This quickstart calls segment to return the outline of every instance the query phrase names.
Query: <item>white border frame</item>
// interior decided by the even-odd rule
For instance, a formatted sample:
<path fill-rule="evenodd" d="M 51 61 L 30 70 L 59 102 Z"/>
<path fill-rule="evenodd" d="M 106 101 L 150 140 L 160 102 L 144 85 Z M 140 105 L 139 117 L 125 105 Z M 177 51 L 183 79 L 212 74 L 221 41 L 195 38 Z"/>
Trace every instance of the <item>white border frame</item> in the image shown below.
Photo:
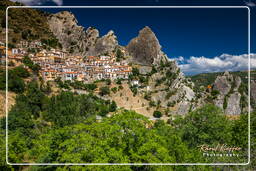
<path fill-rule="evenodd" d="M 250 162 L 250 109 L 251 111 L 250 102 L 250 45 L 250 8 L 247 6 L 8 6 L 6 9 L 6 107 L 6 159 L 6 163 L 9 165 L 51 165 L 55 166 L 66 165 L 156 165 L 160 166 L 165 165 L 176 165 L 174 166 L 183 165 L 189 166 L 196 165 L 206 165 L 210 166 L 219 165 L 241 165 L 239 166 L 248 165 Z M 248 162 L 246 163 L 10 163 L 8 160 L 8 10 L 11 8 L 36 8 L 34 9 L 41 8 L 230 8 L 247 9 L 248 11 L 248 110 Z"/>

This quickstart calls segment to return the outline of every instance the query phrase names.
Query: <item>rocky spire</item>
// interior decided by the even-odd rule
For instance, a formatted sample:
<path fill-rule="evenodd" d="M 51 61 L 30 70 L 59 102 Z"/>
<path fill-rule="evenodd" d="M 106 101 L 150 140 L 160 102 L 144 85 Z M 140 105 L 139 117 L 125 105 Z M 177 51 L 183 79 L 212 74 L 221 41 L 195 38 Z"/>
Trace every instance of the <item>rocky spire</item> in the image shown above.
<path fill-rule="evenodd" d="M 133 58 L 133 61 L 139 64 L 144 65 L 151 65 L 157 61 L 159 61 L 159 58 L 162 58 L 163 54 L 161 51 L 161 46 L 156 36 L 152 30 L 147 26 L 141 30 L 139 31 L 139 35 L 135 38 L 132 39 L 127 46 L 127 49 L 129 53 Z"/>

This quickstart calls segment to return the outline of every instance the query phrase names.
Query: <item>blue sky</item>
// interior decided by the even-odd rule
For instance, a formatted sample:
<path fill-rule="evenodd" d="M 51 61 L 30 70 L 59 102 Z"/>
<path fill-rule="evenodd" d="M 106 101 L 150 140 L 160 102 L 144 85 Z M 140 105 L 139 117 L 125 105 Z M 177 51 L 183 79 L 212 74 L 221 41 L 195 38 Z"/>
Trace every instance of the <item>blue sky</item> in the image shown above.
<path fill-rule="evenodd" d="M 194 74 L 204 72 L 215 72 L 225 70 L 243 70 L 247 68 L 246 63 L 242 66 L 238 62 L 244 60 L 243 54 L 247 53 L 248 42 L 247 31 L 247 9 L 53 9 L 47 11 L 56 12 L 63 10 L 71 11 L 75 15 L 78 20 L 78 24 L 85 27 L 94 26 L 99 30 L 101 35 L 106 34 L 109 30 L 113 30 L 117 36 L 118 40 L 121 45 L 127 45 L 130 40 L 137 35 L 139 30 L 145 26 L 149 26 L 154 31 L 162 46 L 163 51 L 172 59 L 177 59 L 183 71 L 187 74 Z M 34 1 L 29 4 L 29 0 L 19 0 L 31 5 L 38 5 L 34 3 L 39 3 L 45 5 L 134 5 L 246 5 L 244 1 L 232 0 L 234 1 L 223 1 L 218 4 L 213 1 L 206 1 L 203 3 L 197 4 L 197 1 L 190 2 L 186 1 L 170 1 L 162 0 L 155 1 L 151 0 L 133 1 L 116 0 L 108 1 L 101 1 L 97 0 L 91 1 L 83 0 L 85 1 L 74 0 L 76 1 L 58 0 L 51 1 L 49 0 L 38 0 Z M 252 41 L 252 46 L 251 51 L 255 52 L 256 48 L 255 39 L 255 15 L 256 7 L 251 7 Z M 222 56 L 227 53 L 226 57 Z"/>

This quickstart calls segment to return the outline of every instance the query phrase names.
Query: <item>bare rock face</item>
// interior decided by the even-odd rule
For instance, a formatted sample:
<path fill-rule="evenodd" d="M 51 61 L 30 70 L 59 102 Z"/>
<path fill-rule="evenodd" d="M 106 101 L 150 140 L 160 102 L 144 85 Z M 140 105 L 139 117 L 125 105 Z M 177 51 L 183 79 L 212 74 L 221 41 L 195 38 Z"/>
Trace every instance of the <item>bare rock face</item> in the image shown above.
<path fill-rule="evenodd" d="M 57 38 L 62 45 L 63 49 L 71 53 L 76 54 L 83 53 L 87 46 L 87 35 L 82 26 L 78 26 L 77 23 L 78 23 L 74 15 L 71 13 L 67 11 L 63 11 L 52 15 L 48 18 L 48 24 L 50 29 Z M 95 40 L 98 36 L 98 31 L 95 30 L 96 34 L 94 34 Z"/>
<path fill-rule="evenodd" d="M 223 109 L 225 114 L 232 115 L 237 115 L 241 114 L 241 110 L 242 111 L 240 103 L 241 97 L 242 96 L 238 91 L 241 84 L 241 78 L 238 76 L 234 76 L 228 72 L 226 71 L 222 76 L 218 76 L 215 81 L 213 87 L 214 90 L 218 90 L 220 94 L 217 97 L 214 101 L 214 104 L 219 107 Z"/>
<path fill-rule="evenodd" d="M 229 83 L 233 81 L 233 79 L 232 75 L 229 74 L 229 72 L 225 72 L 223 76 L 218 76 L 215 81 L 213 89 L 216 90 L 218 90 L 222 95 L 226 95 L 230 90 L 231 88 L 231 84 Z"/>
<path fill-rule="evenodd" d="M 83 27 L 78 25 L 78 23 L 74 15 L 71 13 L 67 11 L 63 11 L 52 15 L 48 18 L 48 24 L 50 29 L 57 38 L 62 45 L 63 49 L 72 54 L 85 55 L 97 55 L 112 52 L 118 44 L 118 42 L 116 36 L 115 36 L 113 31 L 109 31 L 108 34 L 100 38 L 99 36 L 99 32 L 96 28 L 92 27 L 87 28 L 86 32 Z"/>
<path fill-rule="evenodd" d="M 187 101 L 183 101 L 185 102 L 180 103 L 178 109 L 177 114 L 183 115 L 188 113 L 190 108 L 191 103 Z"/>
<path fill-rule="evenodd" d="M 102 37 L 98 39 L 97 40 L 95 46 L 95 52 L 96 54 L 103 53 L 108 53 L 114 51 L 115 49 L 118 45 L 118 43 L 117 38 L 112 30 L 107 33 L 107 34 Z"/>
<path fill-rule="evenodd" d="M 255 80 L 253 81 L 252 79 L 251 83 L 250 88 L 251 86 L 251 96 L 253 101 L 256 102 L 256 81 Z"/>
<path fill-rule="evenodd" d="M 152 71 L 152 67 L 150 66 L 141 66 L 139 69 L 139 73 L 143 75 L 147 75 L 146 74 L 151 72 Z"/>
<path fill-rule="evenodd" d="M 88 27 L 90 28 L 87 28 L 86 33 L 86 39 L 84 40 L 85 42 L 85 47 L 84 52 L 85 50 L 84 54 L 87 55 L 94 55 L 94 51 L 97 38 L 98 40 L 99 35 L 99 31 L 96 29 L 92 27 Z"/>
<path fill-rule="evenodd" d="M 241 113 L 240 102 L 241 94 L 237 92 L 236 92 L 232 94 L 228 97 L 227 104 L 227 108 L 225 109 L 225 113 L 231 115 L 239 115 Z"/>
<path fill-rule="evenodd" d="M 150 28 L 146 26 L 141 30 L 140 31 L 138 37 L 135 38 L 131 40 L 127 46 L 127 49 L 129 53 L 133 58 L 133 60 L 134 62 L 142 65 L 146 65 L 150 66 L 150 65 L 158 63 L 162 60 L 166 61 L 167 60 L 166 57 L 162 57 L 165 55 L 161 52 L 161 47 L 158 40 L 153 32 Z"/>
<path fill-rule="evenodd" d="M 241 84 L 241 78 L 238 76 L 237 75 L 234 79 L 234 91 L 238 91 L 239 88 Z"/>

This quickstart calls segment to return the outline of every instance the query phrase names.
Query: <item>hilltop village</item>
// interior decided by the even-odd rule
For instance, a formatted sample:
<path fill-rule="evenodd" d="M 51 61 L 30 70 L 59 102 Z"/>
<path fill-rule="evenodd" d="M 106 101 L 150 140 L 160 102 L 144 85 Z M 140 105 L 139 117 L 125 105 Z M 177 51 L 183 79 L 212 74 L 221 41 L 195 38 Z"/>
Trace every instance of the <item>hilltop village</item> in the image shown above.
<path fill-rule="evenodd" d="M 13 64 L 18 65 L 22 64 L 23 59 L 26 55 L 32 60 L 34 64 L 38 64 L 40 67 L 40 76 L 46 81 L 53 81 L 58 78 L 61 78 L 62 81 L 73 81 L 75 80 L 85 82 L 91 82 L 97 80 L 105 79 L 109 79 L 113 80 L 118 78 L 127 79 L 132 70 L 132 67 L 128 65 L 128 63 L 124 61 L 119 62 L 116 60 L 115 53 L 108 54 L 97 56 L 83 56 L 71 55 L 67 52 L 57 49 L 50 48 L 46 50 L 43 48 L 43 44 L 39 41 L 34 41 L 30 42 L 26 41 L 22 41 L 14 48 L 9 48 L 8 53 L 8 62 Z M 5 64 L 6 56 L 6 48 L 2 42 L 0 48 L 1 59 L 1 63 Z M 37 52 L 34 50 L 37 49 Z"/>

